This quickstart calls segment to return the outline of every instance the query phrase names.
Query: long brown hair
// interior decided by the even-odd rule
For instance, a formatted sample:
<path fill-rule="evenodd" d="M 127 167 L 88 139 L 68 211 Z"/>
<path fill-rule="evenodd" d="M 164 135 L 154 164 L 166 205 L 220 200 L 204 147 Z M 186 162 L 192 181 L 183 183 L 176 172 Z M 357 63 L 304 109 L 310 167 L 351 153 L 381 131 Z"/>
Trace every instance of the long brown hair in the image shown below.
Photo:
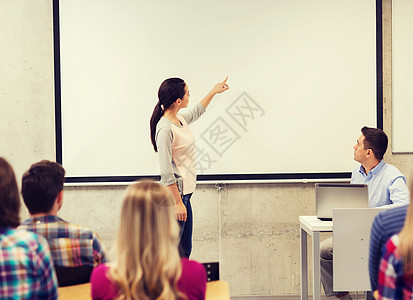
<path fill-rule="evenodd" d="M 410 202 L 409 206 L 407 210 L 406 219 L 403 227 L 399 234 L 399 246 L 398 251 L 403 260 L 404 269 L 405 273 L 413 272 L 413 202 L 413 173 L 410 180 Z"/>
<path fill-rule="evenodd" d="M 156 182 L 144 181 L 132 185 L 128 188 L 122 206 L 119 231 L 117 236 L 116 249 L 117 258 L 110 270 L 110 277 L 118 285 L 120 292 L 119 299 L 136 300 L 147 300 L 156 299 L 161 300 L 186 299 L 185 295 L 178 290 L 177 284 L 182 272 L 182 268 L 178 251 L 179 227 L 174 215 L 174 202 L 168 189 Z"/>
<path fill-rule="evenodd" d="M 155 106 L 150 121 L 150 127 L 151 141 L 153 145 L 155 152 L 157 152 L 156 137 L 156 127 L 164 112 L 168 108 L 179 98 L 182 98 L 185 94 L 185 88 L 186 84 L 183 79 L 177 78 L 169 78 L 163 81 L 158 91 L 158 97 L 159 101 Z"/>
<path fill-rule="evenodd" d="M 0 157 L 0 227 L 17 227 L 20 223 L 19 215 L 20 205 L 20 199 L 16 179 L 15 174 L 11 166 L 4 158 Z"/>

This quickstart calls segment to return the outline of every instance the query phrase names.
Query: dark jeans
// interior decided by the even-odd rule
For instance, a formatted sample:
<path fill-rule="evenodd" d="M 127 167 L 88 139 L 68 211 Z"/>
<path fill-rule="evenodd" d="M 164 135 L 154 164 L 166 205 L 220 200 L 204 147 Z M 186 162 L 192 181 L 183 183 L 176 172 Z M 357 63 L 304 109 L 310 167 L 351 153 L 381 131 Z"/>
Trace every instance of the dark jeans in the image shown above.
<path fill-rule="evenodd" d="M 191 205 L 190 200 L 192 193 L 191 194 L 187 194 L 182 196 L 182 200 L 187 210 L 187 220 L 185 221 L 179 221 L 180 229 L 181 227 L 180 236 L 180 242 L 179 246 L 180 248 L 181 256 L 189 258 L 192 248 L 192 240 L 193 222 L 193 218 Z"/>

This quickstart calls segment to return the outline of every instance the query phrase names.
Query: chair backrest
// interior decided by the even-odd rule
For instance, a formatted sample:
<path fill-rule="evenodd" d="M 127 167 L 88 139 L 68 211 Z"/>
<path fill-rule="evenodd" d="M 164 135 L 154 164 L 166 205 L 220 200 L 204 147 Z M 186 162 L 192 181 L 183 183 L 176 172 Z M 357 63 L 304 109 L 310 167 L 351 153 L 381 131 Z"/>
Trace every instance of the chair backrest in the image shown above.
<path fill-rule="evenodd" d="M 219 263 L 217 262 L 213 262 L 209 263 L 203 263 L 203 265 L 206 271 L 207 277 L 207 281 L 215 281 L 219 280 Z"/>
<path fill-rule="evenodd" d="M 370 286 L 368 265 L 370 234 L 372 223 L 376 215 L 386 208 L 356 208 L 352 209 L 333 209 L 333 216 L 333 285 L 334 291 L 370 291 Z"/>
<path fill-rule="evenodd" d="M 69 286 L 74 285 L 90 282 L 90 276 L 94 266 L 87 265 L 82 266 L 72 267 L 55 266 L 56 276 L 57 274 L 58 283 L 59 287 Z"/>

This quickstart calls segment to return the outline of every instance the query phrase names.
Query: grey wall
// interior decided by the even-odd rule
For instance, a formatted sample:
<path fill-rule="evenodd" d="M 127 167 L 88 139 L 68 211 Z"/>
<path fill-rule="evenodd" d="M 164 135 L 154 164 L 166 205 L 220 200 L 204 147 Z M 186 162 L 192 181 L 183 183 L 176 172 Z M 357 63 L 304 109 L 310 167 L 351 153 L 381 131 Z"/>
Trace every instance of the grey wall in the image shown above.
<path fill-rule="evenodd" d="M 314 214 L 315 208 L 313 184 L 273 183 L 269 184 L 229 184 L 218 189 L 213 185 L 199 185 L 192 199 L 195 213 L 193 258 L 202 262 L 219 260 L 221 264 L 221 278 L 229 281 L 231 295 L 281 295 L 298 294 L 300 286 L 299 257 L 299 229 L 298 216 Z M 0 0 L 0 35 L 2 43 L 0 50 L 0 130 L 2 141 L 0 145 L 0 155 L 7 158 L 14 167 L 18 178 L 32 163 L 42 159 L 55 160 L 53 65 L 52 9 L 50 0 Z M 70 186 L 65 188 L 64 203 L 60 215 L 69 221 L 88 226 L 97 231 L 109 249 L 115 237 L 120 205 L 125 186 Z M 391 138 L 391 0 L 383 0 L 384 26 L 384 129 Z M 413 167 L 413 154 L 393 155 L 389 152 L 384 159 L 388 162 L 394 164 L 409 177 Z M 322 147 L 327 147 L 327 139 L 316 142 Z M 26 217 L 27 213 L 23 208 L 22 217 Z M 348 145 L 350 154 L 352 145 Z"/>

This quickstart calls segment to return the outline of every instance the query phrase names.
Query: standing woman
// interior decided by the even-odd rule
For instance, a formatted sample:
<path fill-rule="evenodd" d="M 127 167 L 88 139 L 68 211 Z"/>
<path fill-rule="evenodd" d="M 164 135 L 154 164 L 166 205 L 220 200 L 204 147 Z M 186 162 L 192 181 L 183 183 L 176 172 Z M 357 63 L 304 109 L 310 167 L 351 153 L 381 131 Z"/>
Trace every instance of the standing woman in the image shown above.
<path fill-rule="evenodd" d="M 161 182 L 169 188 L 175 200 L 175 209 L 176 217 L 180 224 L 181 228 L 181 235 L 180 246 L 183 251 L 182 255 L 189 258 L 192 248 L 192 210 L 190 200 L 196 186 L 195 138 L 188 125 L 195 121 L 202 115 L 214 96 L 225 91 L 229 88 L 226 82 L 228 78 L 214 86 L 213 88 L 194 108 L 187 112 L 178 114 L 179 110 L 188 106 L 190 94 L 187 84 L 181 78 L 169 78 L 164 81 L 159 88 L 158 95 L 159 100 L 155 107 L 150 121 L 151 139 L 155 152 L 158 152 L 161 177 Z"/>
<path fill-rule="evenodd" d="M 375 291 L 375 299 L 413 299 L 413 177 L 410 182 L 410 203 L 407 210 L 406 219 L 403 227 L 399 234 L 396 234 L 391 237 L 383 248 L 383 253 L 379 269 L 378 286 L 378 290 Z"/>

